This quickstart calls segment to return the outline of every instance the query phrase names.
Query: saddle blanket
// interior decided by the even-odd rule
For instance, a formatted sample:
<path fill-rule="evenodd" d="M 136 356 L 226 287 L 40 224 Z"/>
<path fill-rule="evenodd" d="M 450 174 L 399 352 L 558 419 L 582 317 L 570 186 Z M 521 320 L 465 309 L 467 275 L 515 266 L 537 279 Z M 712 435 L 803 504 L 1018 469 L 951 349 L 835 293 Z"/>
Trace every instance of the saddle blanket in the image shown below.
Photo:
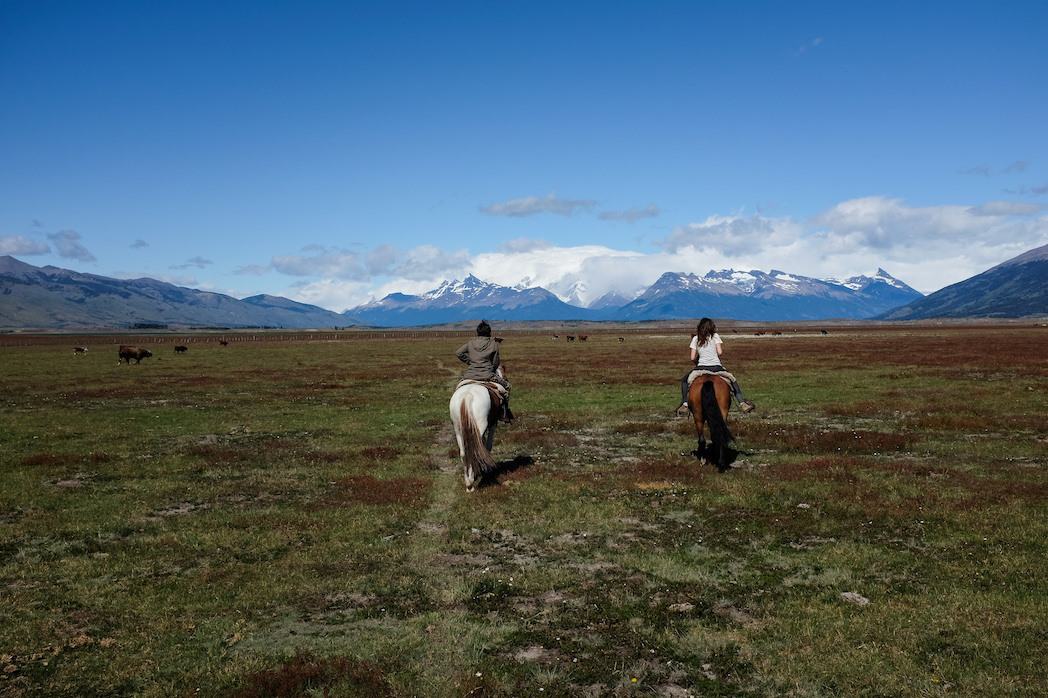
<path fill-rule="evenodd" d="M 482 386 L 486 388 L 490 391 L 495 391 L 499 396 L 506 397 L 508 393 L 507 389 L 503 386 L 494 382 L 467 379 L 459 382 L 455 389 L 456 390 L 466 385 L 474 384 Z"/>
<path fill-rule="evenodd" d="M 688 381 L 689 387 L 699 375 L 713 375 L 722 378 L 727 381 L 730 385 L 736 381 L 735 377 L 730 372 L 724 371 L 713 371 L 698 369 L 691 371 L 688 377 Z"/>

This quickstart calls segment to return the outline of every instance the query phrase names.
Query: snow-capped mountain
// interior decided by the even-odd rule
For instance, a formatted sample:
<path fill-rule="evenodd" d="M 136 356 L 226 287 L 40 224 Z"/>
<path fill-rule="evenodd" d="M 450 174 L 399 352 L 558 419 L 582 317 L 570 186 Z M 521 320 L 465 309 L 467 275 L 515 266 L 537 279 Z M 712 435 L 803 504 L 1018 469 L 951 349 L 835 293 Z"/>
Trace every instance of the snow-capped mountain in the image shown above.
<path fill-rule="evenodd" d="M 666 273 L 635 300 L 620 309 L 614 316 L 621 320 L 680 319 L 706 316 L 758 321 L 789 320 L 811 320 L 833 318 L 867 318 L 921 297 L 920 293 L 881 270 L 873 277 L 860 276 L 842 280 L 823 280 L 791 274 L 777 270 L 766 273 L 759 271 L 717 270 L 700 277 L 694 274 Z"/>
<path fill-rule="evenodd" d="M 548 291 L 539 287 L 520 289 L 484 282 L 472 275 L 464 280 L 447 281 L 434 290 L 419 295 L 391 294 L 384 298 L 346 311 L 347 315 L 362 319 L 366 323 L 382 326 L 411 326 L 446 323 L 481 318 L 508 320 L 564 320 L 587 319 L 588 310 L 565 303 Z"/>
<path fill-rule="evenodd" d="M 881 270 L 873 277 L 860 276 L 842 280 L 821 280 L 781 272 L 718 270 L 701 277 L 694 274 L 667 273 L 632 301 L 613 292 L 605 295 L 586 308 L 567 303 L 542 287 L 512 288 L 484 282 L 472 275 L 464 281 L 445 282 L 435 290 L 416 296 L 395 294 L 345 312 L 369 323 L 382 326 L 405 326 L 443 323 L 482 318 L 493 320 L 609 320 L 625 321 L 698 318 L 704 316 L 762 321 L 840 318 L 867 318 L 921 297 L 920 293 Z"/>

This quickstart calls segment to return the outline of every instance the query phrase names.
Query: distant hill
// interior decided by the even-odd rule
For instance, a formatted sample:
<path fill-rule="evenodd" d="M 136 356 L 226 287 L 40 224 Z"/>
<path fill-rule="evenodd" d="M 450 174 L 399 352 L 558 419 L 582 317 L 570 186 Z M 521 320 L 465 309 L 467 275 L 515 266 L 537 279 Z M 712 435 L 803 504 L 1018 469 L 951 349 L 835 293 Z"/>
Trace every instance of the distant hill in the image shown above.
<path fill-rule="evenodd" d="M 352 317 L 282 298 L 262 295 L 240 300 L 227 295 L 190 289 L 147 278 L 123 280 L 66 270 L 51 266 L 35 267 L 8 256 L 0 256 L 0 328 L 80 329 L 110 327 L 128 327 L 138 324 L 245 327 L 322 328 L 359 324 Z"/>
<path fill-rule="evenodd" d="M 877 316 L 881 320 L 910 320 L 976 318 L 1015 318 L 1048 316 L 1048 244 L 1022 254 L 975 276 Z"/>

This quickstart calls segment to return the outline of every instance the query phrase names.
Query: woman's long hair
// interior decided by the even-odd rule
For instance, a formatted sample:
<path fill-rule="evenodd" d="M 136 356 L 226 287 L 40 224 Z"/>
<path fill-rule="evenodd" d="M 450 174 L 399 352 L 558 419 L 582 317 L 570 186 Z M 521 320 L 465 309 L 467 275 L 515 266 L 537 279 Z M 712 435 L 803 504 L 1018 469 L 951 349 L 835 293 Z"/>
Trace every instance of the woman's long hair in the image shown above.
<path fill-rule="evenodd" d="M 696 333 L 697 339 L 696 346 L 699 347 L 705 346 L 712 338 L 716 330 L 715 323 L 709 318 L 704 317 L 698 322 Z"/>

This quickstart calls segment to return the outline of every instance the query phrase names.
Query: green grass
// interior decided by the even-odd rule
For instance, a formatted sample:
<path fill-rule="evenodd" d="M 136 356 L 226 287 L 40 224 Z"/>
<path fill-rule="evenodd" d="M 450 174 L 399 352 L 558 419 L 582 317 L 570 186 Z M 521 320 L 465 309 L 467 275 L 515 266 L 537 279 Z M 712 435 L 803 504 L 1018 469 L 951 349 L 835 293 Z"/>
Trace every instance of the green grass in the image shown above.
<path fill-rule="evenodd" d="M 321 340 L 242 338 L 223 348 L 206 337 L 141 339 L 155 354 L 138 366 L 117 365 L 115 344 L 103 338 L 42 339 L 0 349 L 0 696 L 376 695 L 1031 696 L 1048 694 L 1041 653 L 1048 644 L 1048 472 L 1048 335 L 1042 327 L 868 328 L 821 334 L 725 335 L 725 361 L 759 409 L 729 416 L 739 455 L 727 474 L 694 460 L 694 426 L 673 416 L 686 363 L 688 334 L 591 334 L 587 343 L 552 342 L 548 334 L 500 331 L 518 422 L 497 432 L 494 452 L 501 471 L 476 493 L 466 493 L 446 409 L 461 366 L 452 355 L 464 338 L 435 333 L 346 334 Z M 971 346 L 993 346 L 993 366 L 981 365 Z M 74 343 L 92 347 L 85 357 L 70 354 Z"/>

